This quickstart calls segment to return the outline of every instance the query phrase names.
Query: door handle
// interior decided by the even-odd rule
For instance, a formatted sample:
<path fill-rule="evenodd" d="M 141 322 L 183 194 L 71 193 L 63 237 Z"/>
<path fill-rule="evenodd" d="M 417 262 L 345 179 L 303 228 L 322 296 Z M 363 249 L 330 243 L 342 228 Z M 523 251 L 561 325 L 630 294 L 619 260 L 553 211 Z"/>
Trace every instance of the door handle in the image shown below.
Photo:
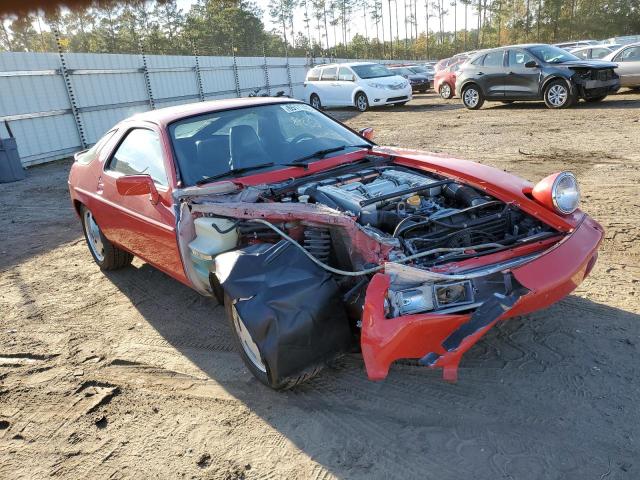
<path fill-rule="evenodd" d="M 477 72 L 477 75 L 480 76 L 484 74 L 483 72 Z"/>
<path fill-rule="evenodd" d="M 512 71 L 510 71 L 509 70 L 508 75 L 514 75 L 516 74 Z"/>

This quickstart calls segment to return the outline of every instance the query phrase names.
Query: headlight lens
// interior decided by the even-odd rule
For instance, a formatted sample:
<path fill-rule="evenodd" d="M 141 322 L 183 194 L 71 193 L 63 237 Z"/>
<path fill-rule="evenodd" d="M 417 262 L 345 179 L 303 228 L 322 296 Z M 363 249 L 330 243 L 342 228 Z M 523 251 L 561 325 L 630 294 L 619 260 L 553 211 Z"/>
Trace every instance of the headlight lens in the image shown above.
<path fill-rule="evenodd" d="M 576 178 L 571 172 L 563 172 L 558 175 L 552 187 L 552 193 L 553 205 L 560 213 L 567 214 L 573 213 L 578 207 L 580 199 L 580 193 Z"/>
<path fill-rule="evenodd" d="M 386 89 L 387 87 L 387 86 L 383 84 L 375 82 L 368 82 L 368 86 L 373 87 L 371 88 Z"/>

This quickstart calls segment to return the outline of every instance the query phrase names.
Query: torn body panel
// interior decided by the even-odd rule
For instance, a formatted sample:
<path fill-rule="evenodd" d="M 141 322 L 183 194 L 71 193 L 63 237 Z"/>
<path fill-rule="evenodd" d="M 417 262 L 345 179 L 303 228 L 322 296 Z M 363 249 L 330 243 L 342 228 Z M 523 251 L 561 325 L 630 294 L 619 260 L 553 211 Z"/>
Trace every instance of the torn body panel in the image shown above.
<path fill-rule="evenodd" d="M 385 316 L 385 302 L 392 280 L 389 274 L 377 274 L 368 285 L 363 316 L 361 343 L 364 360 L 369 378 L 373 380 L 381 380 L 386 377 L 391 363 L 399 359 L 424 359 L 428 366 L 442 368 L 444 379 L 452 381 L 456 379 L 458 366 L 463 355 L 492 327 L 499 321 L 547 307 L 564 297 L 576 288 L 590 272 L 597 258 L 597 249 L 603 237 L 602 228 L 593 220 L 586 217 L 576 230 L 561 243 L 549 249 L 536 259 L 511 270 L 513 277 L 527 291 L 516 298 L 512 304 L 505 304 L 508 308 L 501 312 L 491 312 L 477 330 L 464 331 L 459 329 L 472 320 L 473 314 L 420 314 L 389 318 Z M 450 341 L 457 331 L 463 333 L 455 342 Z"/>

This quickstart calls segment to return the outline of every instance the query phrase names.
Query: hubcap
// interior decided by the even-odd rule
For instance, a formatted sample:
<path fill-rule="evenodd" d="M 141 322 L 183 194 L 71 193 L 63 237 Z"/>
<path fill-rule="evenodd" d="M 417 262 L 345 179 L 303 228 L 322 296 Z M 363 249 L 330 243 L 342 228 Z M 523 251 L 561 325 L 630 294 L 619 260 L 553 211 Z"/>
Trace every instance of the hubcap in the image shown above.
<path fill-rule="evenodd" d="M 567 89 L 563 86 L 558 84 L 551 87 L 548 93 L 548 101 L 554 106 L 562 106 L 566 102 L 568 95 Z"/>
<path fill-rule="evenodd" d="M 246 355 L 254 366 L 263 373 L 266 373 L 266 367 L 262 361 L 259 350 L 245 326 L 237 311 L 235 305 L 231 305 L 233 324 L 241 343 L 243 349 Z"/>
<path fill-rule="evenodd" d="M 466 105 L 470 107 L 474 107 L 478 104 L 479 100 L 479 95 L 478 91 L 473 88 L 469 88 L 465 91 L 464 96 L 464 101 Z"/>
<path fill-rule="evenodd" d="M 367 102 L 365 97 L 363 95 L 359 95 L 357 101 L 357 106 L 359 110 L 365 110 L 367 106 Z"/>
<path fill-rule="evenodd" d="M 448 84 L 444 84 L 441 88 L 441 96 L 446 99 L 449 97 L 450 93 L 450 88 Z"/>
<path fill-rule="evenodd" d="M 85 222 L 85 228 L 89 247 L 96 258 L 100 261 L 104 261 L 104 246 L 100 232 L 100 230 L 90 211 L 86 210 L 84 216 Z"/>

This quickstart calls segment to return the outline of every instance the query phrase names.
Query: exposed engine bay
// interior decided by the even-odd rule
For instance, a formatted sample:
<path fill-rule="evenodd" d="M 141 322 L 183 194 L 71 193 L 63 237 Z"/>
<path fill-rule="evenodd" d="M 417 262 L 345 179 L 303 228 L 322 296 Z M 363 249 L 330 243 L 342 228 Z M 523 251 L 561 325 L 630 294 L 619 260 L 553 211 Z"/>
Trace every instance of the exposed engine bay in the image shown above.
<path fill-rule="evenodd" d="M 368 161 L 364 166 L 348 165 L 278 183 L 246 188 L 228 195 L 220 195 L 213 201 L 199 199 L 189 207 L 195 215 L 195 238 L 189 245 L 193 267 L 204 284 L 211 282 L 213 289 L 231 296 L 263 355 L 271 356 L 274 366 L 291 344 L 277 348 L 283 337 L 299 343 L 300 352 L 307 352 L 303 345 L 311 345 L 306 332 L 317 327 L 321 312 L 333 311 L 338 304 L 343 314 L 333 314 L 321 321 L 327 325 L 339 318 L 348 319 L 349 329 L 341 333 L 340 351 L 344 351 L 347 336 L 358 338 L 368 284 L 376 272 L 386 273 L 391 279 L 384 303 L 385 318 L 422 313 L 471 313 L 471 321 L 453 333 L 442 345 L 447 351 L 455 350 L 463 339 L 494 320 L 526 291 L 507 269 L 531 259 L 536 253 L 453 274 L 445 270 L 448 264 L 503 251 L 559 235 L 554 229 L 520 210 L 516 205 L 501 201 L 476 188 L 437 174 L 379 161 Z M 314 361 L 335 355 L 336 349 L 313 343 Z M 286 362 L 291 372 L 309 365 L 306 355 L 299 354 L 300 363 L 290 359 Z M 282 298 L 302 299 L 300 306 L 295 299 L 283 308 Z M 313 303 L 315 313 L 301 315 Z"/>

